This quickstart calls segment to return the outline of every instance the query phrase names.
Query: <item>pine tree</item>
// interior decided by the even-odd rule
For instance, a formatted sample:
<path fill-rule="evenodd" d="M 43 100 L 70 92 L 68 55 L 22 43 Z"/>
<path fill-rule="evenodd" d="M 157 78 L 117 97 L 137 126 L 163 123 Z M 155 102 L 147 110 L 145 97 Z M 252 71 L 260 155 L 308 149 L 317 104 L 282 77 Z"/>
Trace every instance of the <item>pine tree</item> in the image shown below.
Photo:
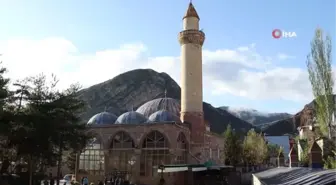
<path fill-rule="evenodd" d="M 16 104 L 18 108 L 15 115 L 15 128 L 10 139 L 12 144 L 17 147 L 18 156 L 26 158 L 29 164 L 30 177 L 35 170 L 34 167 L 39 162 L 39 166 L 52 165 L 57 161 L 59 165 L 58 170 L 62 162 L 63 150 L 78 149 L 86 144 L 86 140 L 90 138 L 86 133 L 86 128 L 85 124 L 80 124 L 80 113 L 85 109 L 85 103 L 77 97 L 79 89 L 79 85 L 74 85 L 64 91 L 59 91 L 56 87 L 58 81 L 55 77 L 49 82 L 44 74 L 34 77 L 30 77 L 16 84 L 19 87 L 25 87 L 17 91 L 16 100 L 20 102 Z M 60 174 L 60 169 L 58 171 L 58 178 Z M 32 183 L 30 179 L 30 184 Z"/>
<path fill-rule="evenodd" d="M 0 174 L 7 172 L 9 165 L 9 161 L 11 157 L 12 150 L 8 144 L 8 134 L 10 133 L 11 129 L 11 122 L 12 114 L 8 107 L 8 101 L 10 94 L 8 89 L 9 79 L 4 76 L 7 70 L 3 67 L 1 65 L 0 70 L 0 160 L 2 163 L 0 171 Z"/>
<path fill-rule="evenodd" d="M 240 163 L 241 163 L 241 155 L 240 155 L 242 152 L 241 144 L 239 136 L 234 130 L 233 131 L 230 124 L 229 124 L 226 129 L 224 133 L 223 133 L 225 144 L 224 149 L 225 147 L 224 153 L 225 163 L 229 165 L 233 165 L 234 166 Z"/>

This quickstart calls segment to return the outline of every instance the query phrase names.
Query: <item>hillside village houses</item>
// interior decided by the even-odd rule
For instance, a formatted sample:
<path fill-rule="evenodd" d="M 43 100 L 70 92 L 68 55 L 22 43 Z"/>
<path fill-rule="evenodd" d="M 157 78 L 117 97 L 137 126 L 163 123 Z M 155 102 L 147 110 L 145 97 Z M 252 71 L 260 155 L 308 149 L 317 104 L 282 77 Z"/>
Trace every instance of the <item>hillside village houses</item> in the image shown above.
<path fill-rule="evenodd" d="M 314 105 L 306 105 L 302 111 L 298 129 L 300 139 L 297 144 L 298 144 L 298 154 L 300 161 L 301 159 L 301 155 L 303 151 L 303 147 L 304 149 L 308 144 L 313 142 L 316 141 L 319 146 L 322 150 L 322 154 L 323 156 L 323 152 L 326 148 L 326 140 L 322 138 L 317 138 L 316 134 L 315 133 L 319 130 L 319 126 L 316 122 L 316 117 L 314 117 L 315 113 Z M 335 114 L 333 114 L 330 126 L 330 135 L 332 140 L 336 140 L 336 131 L 335 133 L 336 127 L 336 123 Z M 334 98 L 336 98 L 335 95 Z"/>

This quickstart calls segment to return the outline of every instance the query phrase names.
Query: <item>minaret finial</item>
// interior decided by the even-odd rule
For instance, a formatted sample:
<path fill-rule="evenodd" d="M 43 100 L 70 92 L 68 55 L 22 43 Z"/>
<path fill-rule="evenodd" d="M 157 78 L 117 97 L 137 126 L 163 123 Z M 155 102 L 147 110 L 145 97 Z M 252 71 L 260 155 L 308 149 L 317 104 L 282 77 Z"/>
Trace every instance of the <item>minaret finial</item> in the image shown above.
<path fill-rule="evenodd" d="M 192 3 L 192 0 L 190 0 L 190 1 L 186 14 L 185 12 L 185 17 L 184 15 L 183 19 L 189 17 L 194 17 L 198 19 L 200 19 L 195 9 L 195 8 Z"/>
<path fill-rule="evenodd" d="M 165 89 L 164 94 L 163 108 L 163 110 L 167 110 L 168 103 L 166 97 L 167 99 L 167 89 Z"/>

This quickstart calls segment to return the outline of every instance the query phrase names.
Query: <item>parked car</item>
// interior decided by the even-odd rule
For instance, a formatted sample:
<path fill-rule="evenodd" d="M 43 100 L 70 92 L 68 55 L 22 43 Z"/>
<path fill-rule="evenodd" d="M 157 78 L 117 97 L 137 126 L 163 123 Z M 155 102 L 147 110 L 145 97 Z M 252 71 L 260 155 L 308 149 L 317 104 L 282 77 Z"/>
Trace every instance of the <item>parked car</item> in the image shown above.
<path fill-rule="evenodd" d="M 60 180 L 60 185 L 65 185 L 63 184 L 70 185 L 71 185 L 71 181 L 74 179 L 74 175 L 72 174 L 67 174 L 63 177 L 64 178 Z"/>

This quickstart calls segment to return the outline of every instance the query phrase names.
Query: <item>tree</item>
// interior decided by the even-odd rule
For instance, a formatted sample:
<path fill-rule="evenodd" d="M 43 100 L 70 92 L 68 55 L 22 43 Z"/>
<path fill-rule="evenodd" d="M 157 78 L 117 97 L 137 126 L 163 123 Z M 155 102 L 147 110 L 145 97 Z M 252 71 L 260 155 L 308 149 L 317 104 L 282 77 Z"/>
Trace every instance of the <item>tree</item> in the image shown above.
<path fill-rule="evenodd" d="M 3 67 L 0 67 L 0 107 L 1 105 L 0 113 L 3 113 L 4 109 L 8 99 L 9 95 L 8 85 L 9 83 L 9 79 L 4 77 L 5 72 L 6 74 L 7 69 Z"/>
<path fill-rule="evenodd" d="M 300 163 L 304 166 L 308 167 L 309 165 L 309 147 L 307 144 L 302 150 L 302 152 L 300 158 L 301 158 Z"/>
<path fill-rule="evenodd" d="M 332 150 L 332 155 L 328 155 L 326 158 L 325 160 L 324 158 L 324 168 L 327 169 L 336 169 L 336 151 L 334 150 Z"/>
<path fill-rule="evenodd" d="M 333 90 L 334 84 L 332 72 L 332 57 L 331 50 L 332 52 L 331 39 L 329 36 L 324 36 L 322 29 L 317 28 L 315 32 L 315 36 L 311 42 L 311 50 L 307 57 L 307 61 L 306 62 L 308 70 L 310 83 L 311 83 L 313 94 L 315 98 L 316 112 L 317 123 L 319 124 L 321 133 L 324 136 L 328 136 L 330 137 L 332 116 L 334 115 L 335 105 L 333 95 Z"/>
<path fill-rule="evenodd" d="M 244 162 L 251 165 L 256 165 L 261 164 L 267 159 L 268 155 L 268 148 L 265 140 L 262 134 L 260 134 L 256 133 L 252 128 L 247 134 L 247 135 L 244 140 L 243 144 L 243 148 Z"/>
<path fill-rule="evenodd" d="M 223 133 L 225 144 L 224 149 L 225 147 L 224 153 L 225 157 L 225 161 L 227 164 L 235 166 L 241 162 L 241 157 L 240 155 L 242 152 L 241 144 L 239 136 L 234 130 L 233 131 L 230 124 L 229 124 L 226 129 L 224 133 Z"/>
<path fill-rule="evenodd" d="M 71 171 L 75 171 L 77 154 L 76 152 L 71 152 L 67 155 L 67 159 L 66 162 L 67 166 Z"/>
<path fill-rule="evenodd" d="M 80 151 L 86 144 L 86 142 L 92 137 L 86 131 L 86 124 L 79 124 L 81 121 L 80 114 L 85 108 L 85 102 L 84 102 L 78 98 L 78 92 L 80 89 L 80 85 L 73 85 L 65 91 L 58 93 L 58 97 L 53 103 L 56 108 L 54 114 L 54 120 L 58 123 L 56 128 L 54 128 L 60 132 L 53 134 L 53 140 L 55 145 L 58 146 L 58 171 L 57 176 L 60 177 L 60 170 L 62 162 L 63 150 L 72 150 L 76 152 Z M 59 184 L 59 179 L 57 179 L 57 184 Z"/>
<path fill-rule="evenodd" d="M 76 97 L 79 90 L 79 85 L 74 85 L 64 91 L 60 91 L 55 88 L 58 81 L 55 77 L 49 82 L 44 74 L 38 76 L 26 78 L 26 79 L 15 84 L 18 88 L 14 100 L 18 101 L 14 119 L 15 125 L 10 138 L 11 144 L 17 148 L 18 156 L 28 160 L 30 176 L 30 184 L 32 183 L 31 178 L 33 171 L 35 171 L 34 165 L 42 167 L 48 165 L 53 166 L 57 160 L 59 169 L 62 162 L 63 151 L 72 148 L 76 149 L 83 145 L 89 137 L 86 133 L 85 124 L 79 124 L 80 120 L 79 114 L 84 110 L 85 106 L 84 102 Z M 58 178 L 60 173 L 58 169 Z"/>
<path fill-rule="evenodd" d="M 272 144 L 270 143 L 268 144 L 267 145 L 267 157 L 268 161 L 271 157 L 277 157 L 279 153 L 280 147 L 280 146 L 276 144 Z"/>
<path fill-rule="evenodd" d="M 8 103 L 8 99 L 10 95 L 10 93 L 8 89 L 9 79 L 4 77 L 4 75 L 7 71 L 5 67 L 0 67 L 0 160 L 2 163 L 0 171 L 0 174 L 7 172 L 9 165 L 10 156 L 9 156 L 12 151 L 10 147 L 8 145 L 8 141 L 7 137 L 9 132 L 10 134 L 11 123 L 10 119 L 12 116 L 11 112 L 9 111 L 7 107 Z"/>

